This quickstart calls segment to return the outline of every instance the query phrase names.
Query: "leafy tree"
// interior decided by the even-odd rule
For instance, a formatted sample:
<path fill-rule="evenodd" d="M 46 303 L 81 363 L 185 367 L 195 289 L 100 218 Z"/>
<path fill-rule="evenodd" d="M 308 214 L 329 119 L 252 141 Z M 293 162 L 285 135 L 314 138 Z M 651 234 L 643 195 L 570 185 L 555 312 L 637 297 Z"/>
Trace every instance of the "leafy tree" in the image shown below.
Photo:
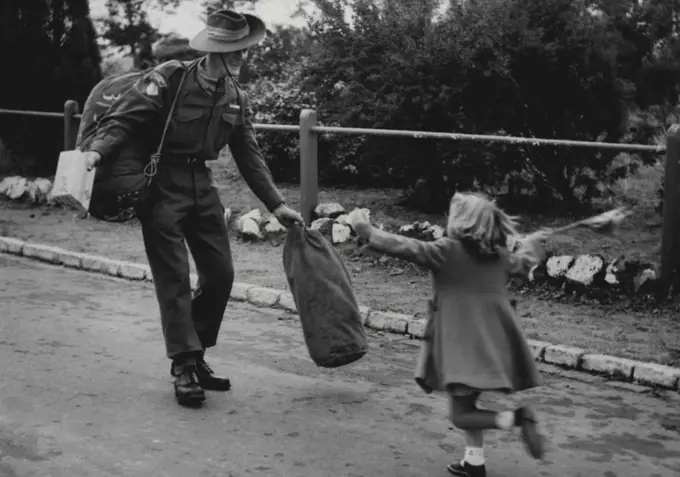
<path fill-rule="evenodd" d="M 128 49 L 130 54 L 135 60 L 135 67 L 141 69 L 148 65 L 152 46 L 160 37 L 158 30 L 150 24 L 147 12 L 151 2 L 147 0 L 106 0 L 105 5 L 109 15 L 101 20 L 103 31 L 102 38 L 108 41 L 111 45 Z"/>
<path fill-rule="evenodd" d="M 252 8 L 259 3 L 259 0 L 203 0 L 201 1 L 206 17 L 217 10 L 226 9 L 235 10 L 239 11 L 245 8 Z"/>
<path fill-rule="evenodd" d="M 320 119 L 345 126 L 462 132 L 469 133 L 616 141 L 624 137 L 627 107 L 616 64 L 616 48 L 609 44 L 608 31 L 601 19 L 588 11 L 586 4 L 565 0 L 479 0 L 475 2 L 451 1 L 443 14 L 439 13 L 440 1 L 418 0 L 378 3 L 366 0 L 316 0 L 321 15 L 309 22 L 313 42 L 318 46 L 304 68 L 305 87 L 314 93 Z M 320 141 L 320 161 L 327 180 L 350 182 L 358 185 L 391 186 L 415 189 L 422 201 L 443 209 L 453 189 L 481 188 L 499 192 L 509 189 L 541 198 L 540 204 L 587 202 L 598 193 L 598 183 L 616 177 L 609 166 L 615 154 L 589 150 L 570 151 L 564 148 L 533 148 L 480 143 L 370 137 L 358 138 L 323 137 Z"/>
<path fill-rule="evenodd" d="M 13 67 L 13 74 L 3 76 L 3 86 L 0 90 L 0 108 L 61 112 L 66 99 L 75 99 L 82 104 L 93 85 L 101 78 L 100 63 L 101 59 L 96 43 L 95 31 L 89 16 L 89 6 L 87 0 L 5 0 L 0 8 L 0 56 Z M 28 117 L 13 117 L 0 114 L 0 132 L 3 141 L 12 152 L 9 157 L 20 158 L 13 164 L 4 164 L 3 169 L 12 169 L 23 174 L 53 174 L 59 152 L 63 147 L 63 134 L 60 120 L 52 118 Z"/>
<path fill-rule="evenodd" d="M 90 13 L 88 0 L 68 0 L 64 2 L 66 9 L 66 24 L 68 31 L 61 31 L 63 41 L 60 46 L 63 53 L 57 55 L 58 61 L 54 75 L 54 80 L 61 96 L 77 101 L 82 107 L 91 89 L 102 77 L 100 66 L 102 59 L 97 42 L 97 35 Z M 53 12 L 52 20 L 55 31 L 62 25 L 55 22 L 56 16 Z M 59 2 L 51 2 L 55 7 Z"/>
<path fill-rule="evenodd" d="M 295 63 L 298 55 L 305 50 L 306 34 L 300 29 L 288 26 L 279 26 L 267 29 L 267 36 L 263 43 L 251 48 L 249 60 L 244 66 L 239 79 L 242 84 L 257 81 L 261 78 L 273 78 L 279 76 L 287 66 Z M 172 59 L 191 60 L 200 55 L 189 47 L 189 40 L 175 35 L 171 35 L 161 40 L 156 47 L 154 55 L 157 61 L 165 61 Z M 237 10 L 249 9 L 256 5 L 259 0 L 208 0 L 203 2 L 204 12 L 204 19 L 213 12 L 222 9 L 233 9 Z"/>
<path fill-rule="evenodd" d="M 154 50 L 154 57 L 156 61 L 160 63 L 174 59 L 182 61 L 190 61 L 199 57 L 203 54 L 196 51 L 189 47 L 189 40 L 172 33 L 159 41 Z"/>
<path fill-rule="evenodd" d="M 155 64 L 153 50 L 153 46 L 155 42 L 165 37 L 149 21 L 148 11 L 152 8 L 158 8 L 169 14 L 179 6 L 182 0 L 106 0 L 105 6 L 108 12 L 108 16 L 99 20 L 102 31 L 102 39 L 110 46 L 128 50 L 129 54 L 133 59 L 135 69 L 145 69 Z"/>

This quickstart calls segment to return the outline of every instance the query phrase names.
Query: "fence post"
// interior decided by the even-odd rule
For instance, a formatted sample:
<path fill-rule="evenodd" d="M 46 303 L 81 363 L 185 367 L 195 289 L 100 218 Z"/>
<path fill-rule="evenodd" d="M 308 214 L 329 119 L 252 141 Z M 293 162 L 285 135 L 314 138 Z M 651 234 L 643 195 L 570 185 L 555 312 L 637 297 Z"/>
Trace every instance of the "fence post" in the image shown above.
<path fill-rule="evenodd" d="M 667 136 L 664 183 L 663 212 L 663 225 L 661 251 L 661 268 L 657 300 L 662 301 L 667 300 L 671 285 L 675 284 L 673 295 L 680 293 L 680 284 L 678 280 L 680 272 L 680 253 L 678 227 L 680 220 L 680 125 L 675 124 L 670 127 Z"/>
<path fill-rule="evenodd" d="M 75 149 L 76 140 L 78 131 L 78 123 L 74 117 L 79 111 L 79 106 L 77 102 L 73 100 L 67 100 L 64 105 L 64 150 L 66 151 Z"/>
<path fill-rule="evenodd" d="M 300 183 L 301 205 L 301 213 L 307 225 L 311 223 L 313 212 L 318 202 L 318 135 L 310 129 L 317 124 L 317 116 L 315 110 L 305 109 L 300 113 Z"/>

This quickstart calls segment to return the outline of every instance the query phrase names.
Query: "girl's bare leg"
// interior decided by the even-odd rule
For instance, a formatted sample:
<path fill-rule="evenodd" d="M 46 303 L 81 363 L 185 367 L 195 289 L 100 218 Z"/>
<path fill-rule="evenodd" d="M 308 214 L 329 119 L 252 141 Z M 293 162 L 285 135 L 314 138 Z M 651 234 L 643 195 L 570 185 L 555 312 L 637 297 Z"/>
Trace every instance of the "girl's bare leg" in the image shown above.
<path fill-rule="evenodd" d="M 484 442 L 484 430 L 464 430 L 465 437 L 466 441 L 466 446 L 476 448 L 483 448 Z"/>
<path fill-rule="evenodd" d="M 495 412 L 486 410 L 478 409 L 476 403 L 479 397 L 479 393 L 462 396 L 451 395 L 451 420 L 454 425 L 460 429 L 467 431 L 482 431 L 488 429 L 495 429 L 510 430 L 515 424 L 515 413 L 510 411 L 502 412 Z"/>
<path fill-rule="evenodd" d="M 451 422 L 465 433 L 466 445 L 464 457 L 460 463 L 456 462 L 448 466 L 449 473 L 463 477 L 485 477 L 484 438 L 484 429 L 492 428 L 494 423 L 493 413 L 477 409 L 476 404 L 479 394 L 471 394 L 467 396 L 458 396 L 450 393 L 450 416 Z"/>

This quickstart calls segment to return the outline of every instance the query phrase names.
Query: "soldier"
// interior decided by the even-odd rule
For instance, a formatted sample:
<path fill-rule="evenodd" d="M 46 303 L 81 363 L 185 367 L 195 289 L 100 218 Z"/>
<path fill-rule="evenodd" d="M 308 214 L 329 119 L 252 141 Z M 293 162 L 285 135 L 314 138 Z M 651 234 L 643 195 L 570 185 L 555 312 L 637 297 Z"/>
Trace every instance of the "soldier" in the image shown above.
<path fill-rule="evenodd" d="M 259 17 L 221 9 L 208 17 L 207 26 L 190 41 L 191 48 L 207 54 L 198 61 L 188 64 L 177 61 L 170 61 L 156 67 L 116 101 L 100 121 L 93 139 L 89 141 L 84 152 L 90 168 L 100 164 L 104 167 L 116 158 L 123 147 L 131 143 L 147 143 L 149 152 L 158 144 L 170 105 L 179 91 L 162 153 L 149 189 L 149 198 L 137 207 L 147 256 L 151 269 L 160 310 L 167 355 L 172 360 L 171 369 L 177 401 L 183 405 L 197 405 L 205 399 L 204 390 L 230 390 L 230 379 L 216 376 L 204 360 L 205 350 L 215 345 L 234 279 L 231 251 L 219 196 L 205 162 L 217 159 L 221 148 L 229 145 L 235 161 L 249 186 L 266 207 L 286 228 L 304 221 L 299 213 L 288 207 L 274 183 L 256 141 L 247 95 L 235 79 L 248 54 L 248 48 L 264 39 L 267 30 Z M 199 276 L 198 288 L 192 298 L 186 242 L 194 258 Z"/>

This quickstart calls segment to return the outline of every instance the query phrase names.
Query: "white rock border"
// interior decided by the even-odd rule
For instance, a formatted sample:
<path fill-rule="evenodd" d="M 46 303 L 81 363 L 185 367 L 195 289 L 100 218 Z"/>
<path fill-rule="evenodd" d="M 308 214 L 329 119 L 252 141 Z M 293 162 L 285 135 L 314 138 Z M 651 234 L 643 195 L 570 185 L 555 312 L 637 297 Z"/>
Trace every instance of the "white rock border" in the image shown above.
<path fill-rule="evenodd" d="M 613 380 L 680 391 L 680 368 L 589 352 L 583 349 L 533 340 L 529 340 L 529 345 L 536 361 L 554 365 L 573 370 L 604 375 Z M 93 272 L 135 281 L 152 281 L 150 270 L 147 265 L 115 260 L 103 257 L 68 251 L 57 247 L 33 243 L 9 237 L 0 236 L 0 253 L 20 256 L 56 265 Z M 397 313 L 375 310 L 360 306 L 366 327 L 377 330 L 422 339 L 425 328 L 423 319 Z M 243 283 L 237 281 L 232 288 L 231 300 L 245 302 L 258 307 L 276 308 L 291 313 L 296 313 L 295 303 L 290 292 Z M 196 285 L 196 277 L 192 275 L 192 286 Z"/>
<path fill-rule="evenodd" d="M 53 204 L 53 200 L 49 199 L 53 184 L 51 179 L 42 177 L 40 178 L 30 179 L 17 175 L 3 177 L 0 181 L 0 194 L 4 194 L 9 199 L 15 201 L 26 201 L 34 205 Z"/>
<path fill-rule="evenodd" d="M 658 273 L 657 266 L 652 263 L 645 263 L 619 256 L 611 260 L 599 254 L 590 253 L 573 255 L 563 255 L 548 253 L 541 262 L 532 268 L 525 277 L 513 277 L 513 285 L 523 288 L 529 286 L 548 285 L 556 289 L 561 288 L 565 295 L 592 295 L 596 297 L 621 298 L 625 296 L 635 299 L 649 297 L 656 286 Z M 338 202 L 324 202 L 316 206 L 310 228 L 318 230 L 335 246 L 342 246 L 353 243 L 359 245 L 360 241 L 354 231 L 346 209 Z M 236 218 L 233 224 L 237 235 L 245 242 L 256 242 L 279 238 L 285 235 L 285 228 L 270 214 L 264 213 L 258 208 L 254 208 Z M 416 221 L 410 224 L 402 225 L 396 233 L 403 236 L 426 241 L 437 240 L 445 235 L 445 230 L 441 226 L 425 221 Z M 508 238 L 508 248 L 514 250 L 521 244 L 522 236 Z M 232 213 L 230 209 L 225 209 L 225 221 L 229 224 Z M 367 213 L 370 217 L 370 209 L 362 208 Z M 383 224 L 377 224 L 378 228 L 383 228 Z"/>

